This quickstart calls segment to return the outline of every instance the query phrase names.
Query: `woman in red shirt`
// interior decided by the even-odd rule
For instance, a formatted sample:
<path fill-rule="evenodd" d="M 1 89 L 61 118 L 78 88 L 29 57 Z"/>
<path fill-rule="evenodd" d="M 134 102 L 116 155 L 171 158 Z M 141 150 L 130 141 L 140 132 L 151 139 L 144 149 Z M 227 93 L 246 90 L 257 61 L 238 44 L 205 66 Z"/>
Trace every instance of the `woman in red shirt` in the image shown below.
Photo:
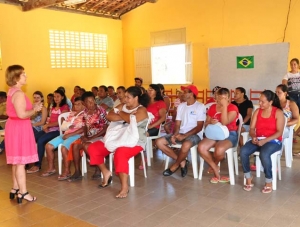
<path fill-rule="evenodd" d="M 204 138 L 198 145 L 198 152 L 204 160 L 208 163 L 215 176 L 209 181 L 212 183 L 216 183 L 220 182 L 225 183 L 229 182 L 229 178 L 224 176 L 220 178 L 218 163 L 224 159 L 226 150 L 232 147 L 236 146 L 238 138 L 237 130 L 238 128 L 236 123 L 239 115 L 238 108 L 230 102 L 230 91 L 226 88 L 221 88 L 217 90 L 216 97 L 216 103 L 211 106 L 207 112 L 207 117 L 205 123 L 205 127 L 209 124 L 215 124 L 219 122 L 227 127 L 229 131 L 229 137 L 224 140 L 217 141 L 208 138 Z M 209 151 L 212 147 L 216 148 L 212 155 L 210 151 Z"/>
<path fill-rule="evenodd" d="M 255 152 L 260 150 L 260 155 L 259 155 L 263 168 L 264 166 L 265 180 L 265 185 L 261 192 L 268 193 L 272 192 L 272 168 L 271 155 L 275 152 L 281 149 L 282 145 L 282 135 L 284 127 L 285 121 L 282 109 L 280 103 L 279 99 L 275 93 L 269 90 L 266 90 L 261 93 L 259 100 L 259 107 L 254 113 L 251 120 L 250 129 L 250 135 L 252 139 L 245 144 L 241 149 L 240 154 L 243 170 L 245 174 L 246 182 L 243 189 L 250 192 L 253 187 L 249 161 L 249 156 Z"/>
<path fill-rule="evenodd" d="M 152 113 L 154 115 L 154 119 L 148 126 L 148 135 L 151 136 L 157 136 L 159 131 L 160 126 L 166 119 L 166 105 L 162 96 L 159 86 L 155 84 L 150 84 L 148 90 L 148 95 L 150 99 L 149 105 L 147 107 L 147 111 Z"/>

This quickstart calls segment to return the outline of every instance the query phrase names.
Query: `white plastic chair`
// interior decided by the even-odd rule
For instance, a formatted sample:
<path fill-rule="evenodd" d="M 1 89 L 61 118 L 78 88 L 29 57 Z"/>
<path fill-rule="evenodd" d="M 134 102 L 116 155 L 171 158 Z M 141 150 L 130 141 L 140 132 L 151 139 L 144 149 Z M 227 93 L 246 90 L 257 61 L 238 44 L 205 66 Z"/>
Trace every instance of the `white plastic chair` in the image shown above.
<path fill-rule="evenodd" d="M 282 154 L 283 146 L 283 142 L 282 145 L 281 149 L 275 152 L 271 155 L 272 169 L 272 189 L 275 190 L 277 189 L 277 169 L 278 171 L 278 179 L 281 180 L 281 166 L 280 159 Z M 260 177 L 260 172 L 263 171 L 263 167 L 261 163 L 261 161 L 259 157 L 259 151 L 257 151 L 253 154 L 256 156 L 256 177 Z M 285 123 L 284 127 L 286 127 L 287 122 L 287 118 L 285 118 Z M 246 179 L 244 177 L 244 184 L 246 183 Z"/>
<path fill-rule="evenodd" d="M 237 152 L 238 142 L 237 142 L 236 146 L 228 149 L 226 150 L 228 165 L 229 174 L 230 182 L 231 185 L 235 185 L 234 171 L 234 167 L 235 169 L 236 175 L 238 175 L 238 161 Z M 199 180 L 203 179 L 202 178 L 204 166 L 204 160 L 200 155 L 200 163 L 199 176 Z M 237 141 L 239 141 L 240 134 L 243 123 L 243 119 L 240 113 L 238 117 L 239 121 L 239 124 L 237 132 L 238 134 L 238 139 Z M 214 152 L 214 148 L 211 148 L 210 151 L 213 152 Z"/>
<path fill-rule="evenodd" d="M 290 167 L 291 169 L 292 165 L 293 155 L 292 151 L 293 147 L 293 132 L 296 125 L 296 124 L 286 127 L 289 129 L 289 133 L 288 137 L 284 139 L 283 143 L 285 152 L 285 155 L 286 167 Z"/>
<path fill-rule="evenodd" d="M 128 162 L 129 164 L 129 176 L 130 186 L 133 187 L 134 187 L 135 183 L 135 174 L 134 176 L 135 168 L 135 164 L 134 160 L 135 156 L 134 156 L 130 158 Z M 140 152 L 143 165 L 144 177 L 147 178 L 146 169 L 144 154 L 144 152 L 143 150 Z M 109 167 L 111 174 L 113 171 L 113 160 L 114 152 L 113 152 L 109 154 Z M 149 124 L 153 118 L 153 116 L 152 114 L 148 112 L 148 121 L 146 126 L 146 130 L 145 130 L 147 133 L 147 128 Z M 146 145 L 147 147 L 147 144 Z"/>
<path fill-rule="evenodd" d="M 159 131 L 157 136 L 149 136 L 147 137 L 146 148 L 145 147 L 147 154 L 147 165 L 150 166 L 151 166 L 151 158 L 153 158 L 153 151 L 152 140 L 154 140 L 161 137 L 161 128 L 163 127 L 162 124 L 161 124 L 159 128 Z"/>
<path fill-rule="evenodd" d="M 61 150 L 62 144 L 59 144 L 58 149 L 58 159 L 59 175 L 63 174 L 62 173 L 62 154 Z M 62 118 L 65 119 L 67 119 L 70 113 L 71 112 L 67 112 L 59 115 L 58 119 L 60 134 L 61 136 L 63 133 L 62 129 L 61 131 Z M 86 161 L 87 163 L 86 156 L 85 152 L 83 152 L 82 160 L 82 175 L 83 177 L 86 172 L 87 174 L 87 166 Z"/>
<path fill-rule="evenodd" d="M 191 156 L 192 163 L 193 173 L 195 179 L 198 178 L 198 173 L 197 169 L 198 171 L 197 162 L 197 150 L 198 144 L 190 148 Z M 165 171 L 168 167 L 170 158 L 169 156 L 166 156 L 165 167 Z M 176 145 L 171 145 L 172 148 L 181 148 L 182 144 L 174 144 Z"/>

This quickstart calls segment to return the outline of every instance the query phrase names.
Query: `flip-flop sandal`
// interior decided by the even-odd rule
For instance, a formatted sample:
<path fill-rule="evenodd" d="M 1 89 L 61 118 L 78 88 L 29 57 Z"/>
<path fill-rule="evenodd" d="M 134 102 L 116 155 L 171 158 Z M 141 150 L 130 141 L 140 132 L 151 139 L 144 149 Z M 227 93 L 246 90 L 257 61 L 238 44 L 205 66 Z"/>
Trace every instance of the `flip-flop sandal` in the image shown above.
<path fill-rule="evenodd" d="M 219 182 L 222 183 L 226 183 L 230 182 L 230 181 L 229 177 L 226 177 L 224 176 L 220 178 Z"/>
<path fill-rule="evenodd" d="M 40 171 L 40 168 L 38 167 L 35 168 L 35 166 L 31 167 L 30 169 L 26 170 L 26 173 L 29 174 L 35 173 Z"/>
<path fill-rule="evenodd" d="M 96 180 L 101 178 L 101 173 L 99 174 L 93 174 L 91 178 L 92 180 Z"/>
<path fill-rule="evenodd" d="M 220 179 L 216 177 L 212 177 L 214 178 L 211 178 L 210 183 L 216 184 L 217 183 L 221 180 Z"/>
<path fill-rule="evenodd" d="M 68 182 L 72 182 L 80 180 L 82 180 L 82 176 L 81 175 L 79 176 L 71 176 L 68 180 Z"/>
<path fill-rule="evenodd" d="M 246 191 L 249 191 L 247 192 L 251 191 L 254 185 L 255 184 L 251 184 L 249 185 L 244 185 L 243 189 Z"/>
<path fill-rule="evenodd" d="M 293 156 L 300 157 L 300 153 L 293 153 Z"/>
<path fill-rule="evenodd" d="M 56 170 L 51 170 L 53 171 L 48 171 L 42 174 L 41 176 L 43 177 L 47 177 L 52 175 L 56 173 Z"/>
<path fill-rule="evenodd" d="M 265 186 L 262 190 L 262 193 L 266 193 L 265 194 L 273 192 L 272 191 L 272 187 Z"/>
<path fill-rule="evenodd" d="M 69 179 L 71 176 L 70 174 L 66 175 L 61 175 L 58 177 L 58 181 L 61 181 Z"/>

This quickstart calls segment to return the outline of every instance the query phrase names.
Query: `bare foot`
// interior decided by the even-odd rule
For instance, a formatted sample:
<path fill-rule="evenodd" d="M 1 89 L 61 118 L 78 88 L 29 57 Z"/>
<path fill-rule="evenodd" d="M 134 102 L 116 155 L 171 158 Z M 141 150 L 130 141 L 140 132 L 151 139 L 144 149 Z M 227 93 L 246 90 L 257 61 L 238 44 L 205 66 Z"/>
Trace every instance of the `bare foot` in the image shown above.
<path fill-rule="evenodd" d="M 117 196 L 116 194 L 116 198 L 123 199 L 121 198 L 126 198 L 128 196 L 129 190 L 128 189 L 126 190 L 121 190 Z"/>

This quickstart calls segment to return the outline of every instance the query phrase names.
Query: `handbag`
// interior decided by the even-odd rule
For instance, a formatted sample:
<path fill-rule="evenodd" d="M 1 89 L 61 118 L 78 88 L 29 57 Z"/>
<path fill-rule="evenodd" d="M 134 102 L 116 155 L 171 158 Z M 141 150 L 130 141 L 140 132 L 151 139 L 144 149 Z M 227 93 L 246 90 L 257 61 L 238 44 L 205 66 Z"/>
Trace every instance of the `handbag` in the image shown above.
<path fill-rule="evenodd" d="M 63 121 L 61 125 L 61 130 L 64 131 L 68 130 L 71 125 L 72 125 L 75 120 L 80 114 L 84 112 L 85 111 L 82 111 L 80 112 L 75 116 L 72 118 L 70 122 L 66 120 Z"/>
<path fill-rule="evenodd" d="M 124 122 L 112 122 L 107 129 L 106 133 L 103 139 L 104 145 L 107 149 L 108 151 L 113 152 L 119 147 L 132 147 L 136 146 L 139 140 L 139 136 L 137 124 L 135 115 L 131 114 L 133 115 L 130 115 L 130 124 L 124 124 Z"/>
<path fill-rule="evenodd" d="M 229 137 L 229 131 L 227 127 L 223 125 L 219 122 L 215 123 L 217 124 L 208 124 L 205 129 L 204 131 L 206 138 L 214 140 L 224 140 Z"/>

